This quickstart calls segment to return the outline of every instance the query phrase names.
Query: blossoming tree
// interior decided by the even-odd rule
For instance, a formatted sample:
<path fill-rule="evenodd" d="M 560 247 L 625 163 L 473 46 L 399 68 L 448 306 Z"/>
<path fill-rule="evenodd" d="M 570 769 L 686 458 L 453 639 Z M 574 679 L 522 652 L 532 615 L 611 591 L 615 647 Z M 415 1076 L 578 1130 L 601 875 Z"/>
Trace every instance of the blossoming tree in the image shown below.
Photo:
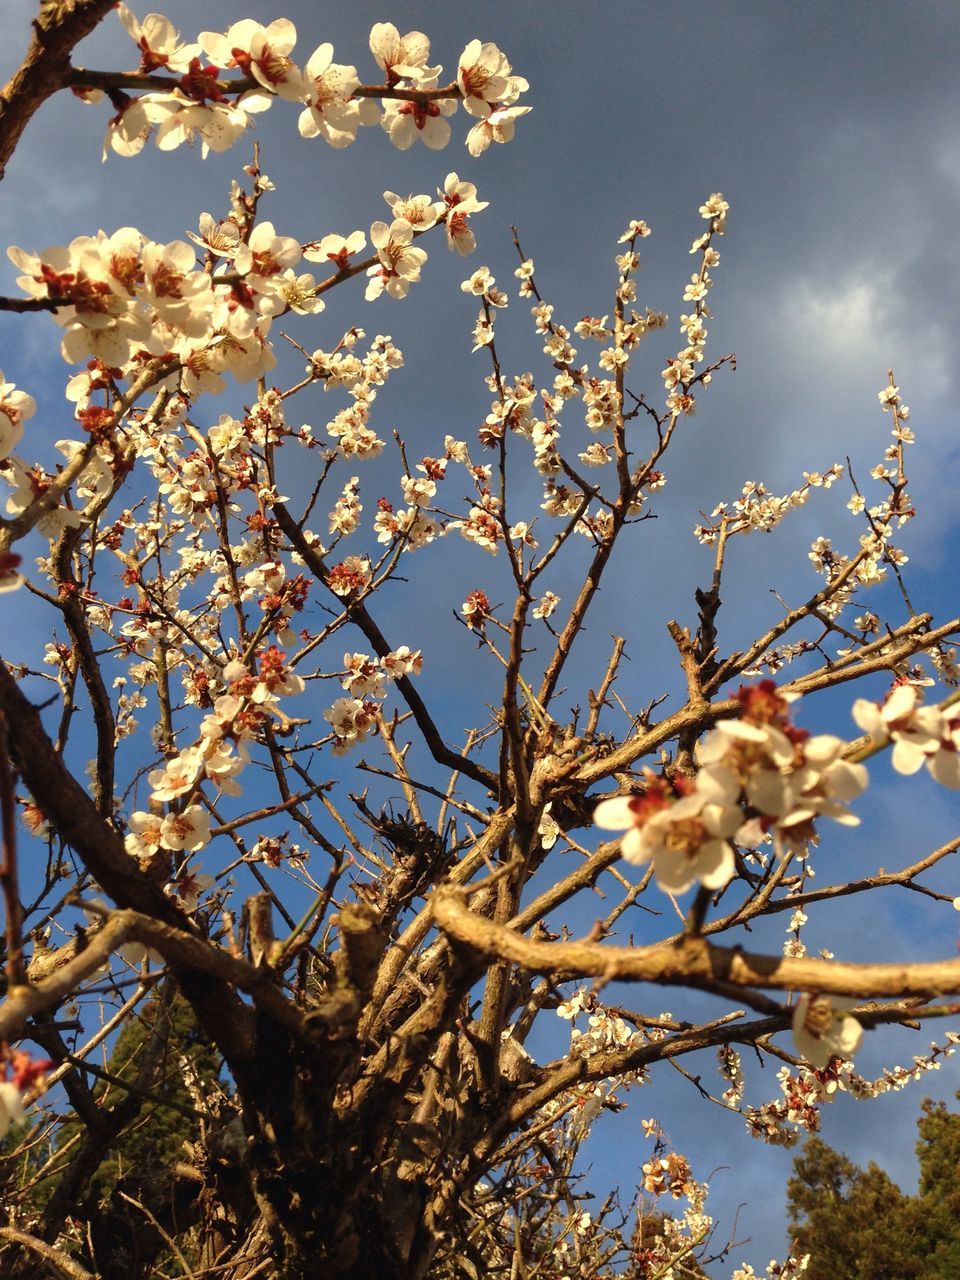
<path fill-rule="evenodd" d="M 616 688 L 631 636 L 615 636 L 578 693 L 586 619 L 614 553 L 638 546 L 668 478 L 668 451 L 729 356 L 707 358 L 709 301 L 729 207 L 718 192 L 703 202 L 676 353 L 665 362 L 662 395 L 635 386 L 635 353 L 668 318 L 636 302 L 642 219 L 621 235 L 609 314 L 560 323 L 517 239 L 516 293 L 530 308 L 545 358 L 541 375 L 513 374 L 496 323 L 511 297 L 481 265 L 463 283 L 493 404 L 480 429 L 399 446 L 396 494 L 370 499 L 363 468 L 382 452 L 376 392 L 403 364 L 398 346 L 355 325 L 325 346 L 289 339 L 303 361 L 295 379 L 279 381 L 276 321 L 289 316 L 309 335 L 331 289 L 365 290 L 365 303 L 389 306 L 420 284 L 432 242 L 469 255 L 483 202 L 473 181 L 439 169 L 436 193 L 384 196 L 390 213 L 365 229 L 323 228 L 305 243 L 264 216 L 271 189 L 255 151 L 219 216 L 203 211 L 185 239 L 158 244 L 134 227 L 80 234 L 66 246 L 10 248 L 21 291 L 0 306 L 58 328 L 73 433 L 49 440 L 10 350 L 0 388 L 0 580 L 7 617 L 26 594 L 49 610 L 56 639 L 32 654 L 10 633 L 0 670 L 0 790 L 5 946 L 0 1127 L 7 1135 L 5 1261 L 8 1274 L 245 1276 L 406 1276 L 689 1274 L 713 1251 L 702 1186 L 653 1119 L 642 1200 L 584 1210 L 575 1159 L 595 1117 L 667 1063 L 714 1056 L 719 1085 L 698 1091 L 774 1143 L 816 1129 L 819 1109 L 839 1089 L 867 1098 L 904 1082 L 902 1071 L 867 1080 L 852 1065 L 864 1028 L 923 1024 L 956 1012 L 960 960 L 858 964 L 807 955 L 801 931 L 819 902 L 899 886 L 921 892 L 932 913 L 956 905 L 922 880 L 960 844 L 914 853 L 901 867 L 845 882 L 821 853 L 867 802 L 868 760 L 889 750 L 894 769 L 960 789 L 960 722 L 952 639 L 960 623 L 913 610 L 894 538 L 915 514 L 906 489 L 910 414 L 891 373 L 878 398 L 893 432 L 865 495 L 855 486 L 850 506 L 863 528 L 852 548 L 812 545 L 822 585 L 738 650 L 722 636 L 723 577 L 742 535 L 765 530 L 845 477 L 838 465 L 778 497 L 753 481 L 694 528 L 711 561 L 686 625 L 665 618 L 684 683 L 671 705 L 628 706 Z M 322 42 L 299 64 L 293 23 L 243 20 L 185 43 L 167 19 L 102 0 L 42 4 L 25 64 L 0 95 L 0 166 L 49 95 L 65 89 L 110 111 L 103 152 L 130 162 L 148 145 L 219 152 L 246 141 L 258 113 L 295 109 L 300 136 L 343 149 L 379 125 L 397 148 L 447 146 L 462 106 L 471 156 L 511 140 L 528 85 L 496 46 L 472 39 L 445 80 L 425 35 L 378 23 L 370 34 L 371 84 Z M 433 583 L 459 617 L 458 644 L 479 652 L 499 686 L 479 693 L 466 737 L 452 736 L 413 609 L 397 612 L 386 589 L 447 541 L 462 546 L 463 574 Z M 96 1173 L 147 1109 L 170 1105 L 186 1125 L 182 1159 L 129 1166 L 105 1186 Z M 70 51 L 114 7 L 140 56 L 133 71 L 75 67 Z M 890 681 L 882 702 L 849 696 L 839 733 L 810 733 L 803 699 L 882 672 Z M 224 1068 L 216 1087 L 195 1072 L 165 1013 L 178 993 Z M 95 1065 L 94 1055 L 151 1000 L 134 1077 Z M 752 1096 L 738 1051 L 744 1046 L 777 1065 L 778 1096 Z M 659 985 L 714 996 L 712 1015 L 657 1013 Z M 787 942 L 771 954 L 744 949 L 745 930 L 787 912 Z M 293 425 L 296 398 L 321 387 L 338 406 L 325 421 Z M 864 600 L 882 580 L 899 584 L 898 612 L 882 619 Z M 915 1059 L 915 1075 L 954 1051 L 950 1031 Z M 645 945 L 627 946 L 639 911 L 662 927 Z M 164 1097 L 171 1061 L 194 1104 Z M 566 1020 L 571 1033 L 559 1055 L 548 1044 Z"/>

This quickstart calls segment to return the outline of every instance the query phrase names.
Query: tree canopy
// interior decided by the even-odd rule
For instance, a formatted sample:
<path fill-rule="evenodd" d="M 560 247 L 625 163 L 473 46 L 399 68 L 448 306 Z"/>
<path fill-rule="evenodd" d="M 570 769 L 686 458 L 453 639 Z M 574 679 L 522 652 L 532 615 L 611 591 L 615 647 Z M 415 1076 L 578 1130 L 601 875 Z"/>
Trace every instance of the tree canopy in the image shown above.
<path fill-rule="evenodd" d="M 909 490 L 915 421 L 892 368 L 878 371 L 871 470 L 836 460 L 778 492 L 747 476 L 709 511 L 689 511 L 685 535 L 701 556 L 683 611 L 656 620 L 672 649 L 669 673 L 648 667 L 636 617 L 661 603 L 645 585 L 658 515 L 683 501 L 683 457 L 724 447 L 696 431 L 737 359 L 712 345 L 735 210 L 707 185 L 691 213 L 674 319 L 639 295 L 652 227 L 632 208 L 610 238 L 611 275 L 598 313 L 561 315 L 518 227 L 507 272 L 469 263 L 455 293 L 481 374 L 481 405 L 437 432 L 425 402 L 402 430 L 390 423 L 391 389 L 407 374 L 392 320 L 428 282 L 436 245 L 456 263 L 476 250 L 484 165 L 524 130 L 533 86 L 498 45 L 466 33 L 446 77 L 425 34 L 377 21 L 368 35 L 369 77 L 283 17 L 181 35 L 169 19 L 100 0 L 41 3 L 21 69 L 0 92 L 0 170 L 27 154 L 51 98 L 103 116 L 108 178 L 89 183 L 99 214 L 63 244 L 35 245 L 28 217 L 7 253 L 18 273 L 0 315 L 14 341 L 0 387 L 0 588 L 5 606 L 0 669 L 0 887 L 5 915 L 0 1042 L 0 1128 L 8 1220 L 0 1229 L 1 1264 L 18 1280 L 46 1271 L 76 1280 L 384 1278 L 412 1280 L 696 1277 L 736 1261 L 708 1209 L 705 1173 L 657 1113 L 644 1120 L 630 1187 L 594 1192 L 584 1175 L 593 1125 L 674 1068 L 698 1104 L 771 1144 L 792 1146 L 840 1091 L 866 1102 L 936 1068 L 954 1053 L 960 960 L 942 948 L 959 901 L 947 889 L 960 838 L 918 848 L 912 833 L 887 866 L 855 832 L 887 770 L 901 796 L 960 791 L 959 621 L 916 593 L 903 544 L 918 513 Z M 814 1142 L 798 1163 L 794 1213 L 850 1277 L 953 1268 L 955 1118 L 931 1105 L 923 1117 L 920 1197 Z M 232 150 L 240 157 L 224 190 L 197 190 L 196 224 L 167 234 L 110 222 L 115 195 L 156 155 L 190 164 Z M 440 152 L 460 130 L 472 176 L 441 166 L 425 192 L 383 192 L 361 228 L 333 218 L 343 153 L 366 145 Z M 801 578 L 729 608 L 751 541 L 844 495 L 844 531 L 812 538 Z M 919 950 L 899 955 L 883 935 L 813 944 L 807 925 L 864 896 L 909 899 L 926 923 Z M 277 116 L 329 167 L 328 210 L 279 191 L 266 166 Z M 889 1029 L 928 1036 L 910 1068 L 857 1069 L 866 1033 L 885 1046 Z M 82 67 L 78 44 L 109 18 L 134 67 Z M 806 1265 L 796 1252 L 768 1274 L 796 1278 Z M 613 600 L 617 633 L 597 624 Z M 424 385 L 444 378 L 441 352 Z"/>
<path fill-rule="evenodd" d="M 794 1162 L 794 1173 L 788 1188 L 789 1217 L 798 1252 L 810 1254 L 807 1276 L 814 1280 L 947 1280 L 958 1274 L 960 1254 L 960 1114 L 950 1111 L 944 1103 L 926 1100 L 918 1124 L 919 1185 L 917 1195 L 905 1195 L 887 1173 L 871 1161 L 865 1171 L 817 1137 L 809 1138 Z"/>

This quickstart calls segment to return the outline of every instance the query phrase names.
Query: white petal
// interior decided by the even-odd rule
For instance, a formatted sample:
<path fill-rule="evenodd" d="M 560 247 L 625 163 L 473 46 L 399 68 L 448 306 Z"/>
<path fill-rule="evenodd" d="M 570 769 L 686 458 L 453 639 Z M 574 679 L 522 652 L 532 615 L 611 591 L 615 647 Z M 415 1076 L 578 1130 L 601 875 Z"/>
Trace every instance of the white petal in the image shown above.
<path fill-rule="evenodd" d="M 739 797 L 742 789 L 739 776 L 731 767 L 718 763 L 701 769 L 696 778 L 696 791 L 710 801 L 721 803 L 734 803 Z"/>
<path fill-rule="evenodd" d="M 732 848 L 726 841 L 714 840 L 704 845 L 694 864 L 697 877 L 706 888 L 713 890 L 722 888 L 728 884 L 735 874 L 735 861 Z"/>
<path fill-rule="evenodd" d="M 960 790 L 960 753 L 940 750 L 928 760 L 927 765 L 930 774 L 942 785 L 955 790 Z"/>
<path fill-rule="evenodd" d="M 863 1029 L 857 1020 L 850 1016 L 845 1016 L 837 1023 L 834 1031 L 829 1038 L 834 1052 L 845 1058 L 851 1058 L 858 1049 L 862 1039 Z"/>
<path fill-rule="evenodd" d="M 636 816 L 630 805 L 631 798 L 627 796 L 615 796 L 600 802 L 593 813 L 593 822 L 598 827 L 611 830 L 623 830 L 636 825 Z"/>
<path fill-rule="evenodd" d="M 920 769 L 925 759 L 925 752 L 915 744 L 901 740 L 897 740 L 894 745 L 891 758 L 892 765 L 897 772 L 906 775 L 912 775 Z"/>

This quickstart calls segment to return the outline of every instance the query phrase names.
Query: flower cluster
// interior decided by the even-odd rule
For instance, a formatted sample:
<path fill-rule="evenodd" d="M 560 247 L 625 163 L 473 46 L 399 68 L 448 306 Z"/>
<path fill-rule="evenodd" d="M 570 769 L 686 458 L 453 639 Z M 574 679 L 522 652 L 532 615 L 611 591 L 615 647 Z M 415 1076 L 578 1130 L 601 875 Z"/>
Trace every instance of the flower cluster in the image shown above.
<path fill-rule="evenodd" d="M 620 848 L 625 859 L 640 864 L 652 862 L 658 885 L 669 892 L 682 893 L 698 881 L 707 889 L 722 889 L 736 873 L 733 841 L 754 846 L 771 833 L 779 852 L 804 855 L 809 845 L 817 841 L 816 819 L 823 816 L 848 825 L 858 821 L 847 806 L 867 785 L 866 768 L 843 759 L 846 743 L 830 735 L 811 736 L 791 723 L 787 700 L 770 680 L 739 691 L 740 717 L 721 721 L 701 743 L 697 755 L 699 768 L 692 779 L 678 774 L 670 781 L 650 775 L 640 795 L 619 796 L 601 801 L 594 812 L 594 823 L 605 829 L 628 829 Z"/>
<path fill-rule="evenodd" d="M 782 1264 L 774 1259 L 766 1266 L 764 1274 L 771 1280 L 799 1280 L 807 1271 L 811 1255 L 805 1254 L 795 1255 L 791 1253 Z M 750 1263 L 738 1267 L 732 1274 L 731 1280 L 758 1280 L 758 1274 Z"/>
<path fill-rule="evenodd" d="M 854 720 L 876 743 L 893 742 L 892 765 L 901 774 L 913 775 L 924 765 L 934 779 L 952 789 L 960 789 L 960 707 L 953 705 L 942 709 L 931 705 L 922 705 L 922 694 L 914 684 L 904 682 L 894 685 L 881 705 L 865 699 L 856 700 L 852 709 Z"/>
<path fill-rule="evenodd" d="M 476 122 L 468 132 L 467 147 L 476 156 L 493 143 L 511 140 L 516 119 L 531 109 L 516 104 L 527 85 L 494 44 L 471 41 L 460 56 L 455 84 L 440 87 L 441 66 L 429 66 L 430 40 L 417 30 L 402 36 L 392 23 L 375 23 L 369 37 L 369 48 L 387 83 L 374 90 L 384 101 L 384 110 L 361 84 L 355 66 L 335 62 L 333 44 L 321 43 L 300 68 L 291 58 L 297 39 L 295 24 L 282 18 L 266 26 L 247 18 L 234 23 L 223 33 L 202 31 L 195 42 L 184 44 L 169 19 L 154 13 L 139 22 L 124 4 L 117 5 L 122 24 L 140 51 L 140 72 L 170 71 L 170 89 L 132 96 L 118 88 L 109 91 L 116 113 L 109 122 L 103 149 L 126 157 L 139 153 L 153 132 L 157 146 L 164 151 L 199 140 L 203 153 L 227 151 L 253 124 L 252 117 L 269 109 L 277 98 L 300 105 L 299 132 L 305 138 L 319 137 L 338 150 L 353 143 L 360 127 L 380 124 L 395 146 L 405 151 L 418 138 L 431 149 L 444 148 L 452 133 L 447 118 L 456 113 L 460 99 Z M 79 90 L 86 102 L 99 101 L 104 95 L 100 89 Z M 221 78 L 224 71 L 239 71 L 240 81 Z"/>
<path fill-rule="evenodd" d="M 666 406 L 672 415 L 694 415 L 697 401 L 691 390 L 697 384 L 706 385 L 712 377 L 708 370 L 697 374 L 697 366 L 703 363 L 707 331 L 704 321 L 711 316 L 706 300 L 714 281 L 708 271 L 719 264 L 720 254 L 713 245 L 713 238 L 724 235 L 729 205 L 720 193 L 713 193 L 700 208 L 700 215 L 708 221 L 708 229 L 692 243 L 690 254 L 700 253 L 700 270 L 692 275 L 683 295 L 683 300 L 694 304 L 690 313 L 681 315 L 681 328 L 687 344 L 668 360 L 662 374 L 667 397 Z"/>
<path fill-rule="evenodd" d="M 200 894 L 213 883 L 212 878 L 185 869 L 185 859 L 207 846 L 212 836 L 209 812 L 203 801 L 203 786 L 208 782 L 225 795 L 240 795 L 238 776 L 250 760 L 250 750 L 268 719 L 286 719 L 279 706 L 280 699 L 303 691 L 304 681 L 290 669 L 281 650 L 271 646 L 259 652 L 254 670 L 236 658 L 225 665 L 219 677 L 225 691 L 211 701 L 211 710 L 201 719 L 198 742 L 173 754 L 159 767 L 148 772 L 151 809 L 132 812 L 124 844 L 129 854 L 151 869 L 155 862 L 168 863 L 172 854 L 184 856 L 167 890 L 192 910 Z"/>
<path fill-rule="evenodd" d="M 468 594 L 460 610 L 469 629 L 482 630 L 486 621 L 493 617 L 490 602 L 485 592 L 477 590 Z"/>
<path fill-rule="evenodd" d="M 643 1165 L 644 1180 L 643 1185 L 646 1192 L 658 1196 L 668 1192 L 675 1199 L 679 1199 L 688 1194 L 691 1178 L 690 1163 L 682 1156 L 671 1152 L 665 1157 L 652 1159 Z"/>
<path fill-rule="evenodd" d="M 423 662 L 420 650 L 412 651 L 406 645 L 377 660 L 367 654 L 347 652 L 344 656 L 344 670 L 341 677 L 341 684 L 348 696 L 339 698 L 324 713 L 324 718 L 329 722 L 334 735 L 333 752 L 337 755 L 345 754 L 351 747 L 365 740 L 368 735 L 376 730 L 380 711 L 380 703 L 387 693 L 387 684 L 422 672 Z"/>
<path fill-rule="evenodd" d="M 739 1108 L 742 1102 L 745 1086 L 745 1080 L 742 1069 L 740 1054 L 729 1045 L 722 1045 L 717 1048 L 718 1070 L 721 1075 L 728 1083 L 728 1087 L 722 1095 L 722 1099 L 726 1105 L 732 1108 Z"/>
<path fill-rule="evenodd" d="M 921 1081 L 928 1072 L 940 1070 L 941 1060 L 954 1055 L 959 1037 L 956 1032 L 946 1032 L 946 1045 L 931 1044 L 929 1054 L 915 1056 L 911 1067 L 897 1066 L 885 1069 L 877 1079 L 868 1080 L 856 1073 L 849 1058 L 841 1056 L 843 1045 L 852 1052 L 860 1032 L 859 1024 L 843 1026 L 847 1015 L 840 1000 L 829 1001 L 827 1010 L 814 1015 L 815 1029 L 825 1028 L 832 1042 L 822 1038 L 807 1046 L 819 1061 L 823 1061 L 823 1048 L 832 1049 L 824 1066 L 802 1066 L 795 1072 L 786 1067 L 776 1073 L 781 1096 L 759 1106 L 742 1108 L 748 1131 L 752 1136 L 770 1144 L 791 1147 L 802 1132 L 816 1133 L 820 1125 L 820 1108 L 842 1091 L 858 1099 L 871 1099 L 887 1093 L 901 1091 L 911 1083 Z M 819 996 L 803 999 L 809 1002 L 801 1006 L 798 1018 L 808 1022 L 810 1002 L 824 999 Z M 806 1033 L 801 1027 L 801 1044 Z"/>
<path fill-rule="evenodd" d="M 225 374 L 244 382 L 262 378 L 277 364 L 270 334 L 274 320 L 288 313 L 309 314 L 323 309 L 322 292 L 361 269 L 351 260 L 367 242 L 361 230 L 302 243 L 277 231 L 272 222 L 253 220 L 257 201 L 234 185 L 231 214 L 219 222 L 205 212 L 190 240 L 156 244 L 133 227 L 76 239 L 37 253 L 14 247 L 7 252 L 22 273 L 17 283 L 37 303 L 49 303 L 62 332 L 61 354 L 70 363 L 86 362 L 86 369 L 72 377 L 67 392 L 86 438 L 56 442 L 68 463 L 53 474 L 12 454 L 22 437 L 22 423 L 36 411 L 33 398 L 0 379 L 0 472 L 11 488 L 6 509 L 52 540 L 65 528 L 83 525 L 88 504 L 105 501 L 139 458 L 150 465 L 170 511 L 199 527 L 214 520 L 218 491 L 255 493 L 260 507 L 280 496 L 263 478 L 264 466 L 255 450 L 295 439 L 310 449 L 317 446 L 309 426 L 294 432 L 285 424 L 280 391 L 268 389 L 245 419 L 223 415 L 203 440 L 186 415 L 197 396 L 222 392 Z M 464 254 L 474 247 L 470 216 L 486 207 L 473 184 L 449 173 L 437 198 L 384 194 L 394 214 L 393 223 L 375 222 L 369 232 L 376 254 L 368 270 L 368 299 L 385 292 L 399 298 L 419 276 L 426 254 L 411 239 L 434 226 L 445 225 L 450 248 Z M 342 456 L 364 460 L 376 456 L 384 445 L 367 423 L 378 389 L 403 358 L 388 336 L 377 336 L 364 357 L 352 351 L 364 332 L 354 327 L 333 350 L 312 353 L 307 376 L 328 390 L 343 386 L 353 401 L 326 425 Z M 410 549 L 433 539 L 439 527 L 411 512 L 399 515 L 384 540 L 403 535 Z M 134 389 L 160 388 L 156 419 L 137 409 L 124 418 L 116 409 L 125 379 Z M 21 585 L 18 558 L 6 551 L 0 565 L 0 588 L 8 590 Z M 332 273 L 321 280 L 297 271 L 301 258 L 325 264 Z M 273 185 L 254 167 L 254 196 Z M 182 447 L 187 436 L 197 446 L 188 452 Z"/>
<path fill-rule="evenodd" d="M 714 545 L 723 527 L 728 535 L 758 531 L 771 532 L 789 512 L 805 504 L 814 488 L 829 489 L 843 473 L 841 464 L 835 464 L 823 472 L 804 473 L 804 484 L 790 493 L 782 496 L 770 494 L 762 483 L 747 481 L 742 488 L 742 496 L 731 504 L 719 503 L 711 513 L 711 523 L 696 525 L 694 534 L 703 545 Z"/>

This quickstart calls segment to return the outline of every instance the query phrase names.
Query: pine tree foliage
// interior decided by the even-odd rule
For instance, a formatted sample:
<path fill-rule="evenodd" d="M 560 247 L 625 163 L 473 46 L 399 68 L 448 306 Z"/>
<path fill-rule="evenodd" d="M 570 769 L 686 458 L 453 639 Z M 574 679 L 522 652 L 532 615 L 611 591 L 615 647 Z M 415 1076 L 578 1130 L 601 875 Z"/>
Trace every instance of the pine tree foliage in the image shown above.
<path fill-rule="evenodd" d="M 789 1218 L 797 1253 L 809 1253 L 808 1280 L 952 1280 L 960 1274 L 960 1114 L 949 1111 L 944 1103 L 925 1100 L 918 1126 L 919 1189 L 917 1195 L 905 1195 L 885 1171 L 871 1161 L 865 1171 L 817 1137 L 810 1138 L 794 1162 L 794 1173 L 788 1188 Z"/>

